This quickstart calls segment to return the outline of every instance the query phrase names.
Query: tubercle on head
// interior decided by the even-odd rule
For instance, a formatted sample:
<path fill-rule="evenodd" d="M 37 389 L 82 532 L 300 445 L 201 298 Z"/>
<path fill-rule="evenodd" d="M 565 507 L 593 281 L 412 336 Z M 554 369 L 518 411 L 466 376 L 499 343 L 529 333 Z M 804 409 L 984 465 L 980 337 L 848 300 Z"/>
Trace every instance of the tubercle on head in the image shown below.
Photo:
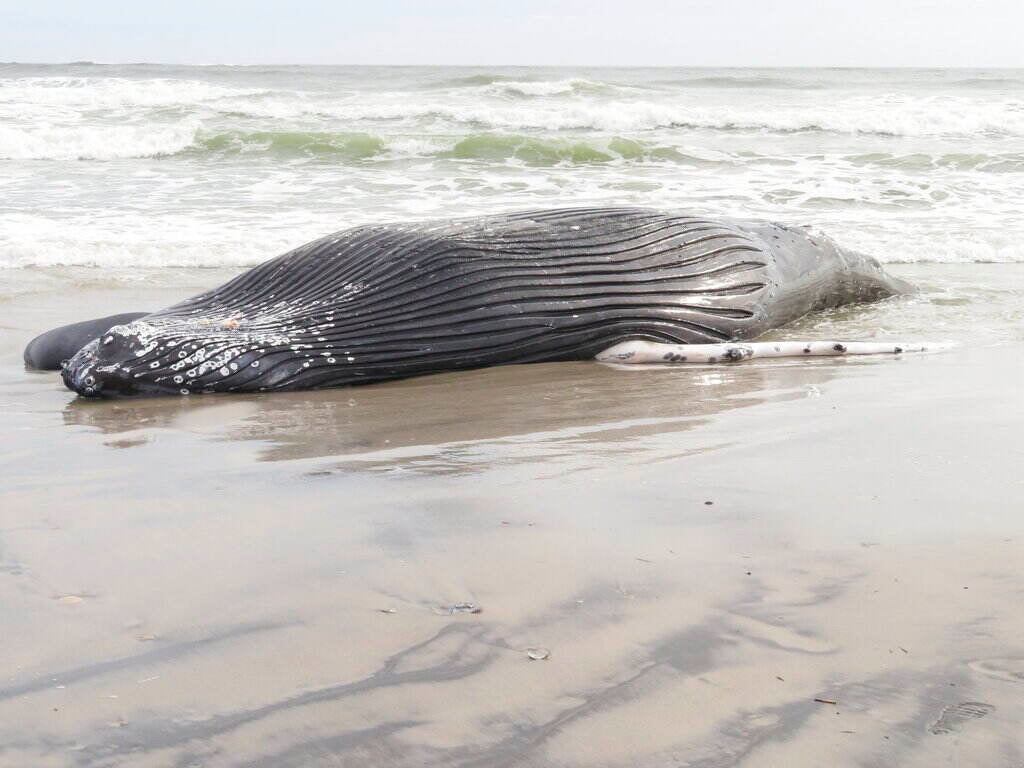
<path fill-rule="evenodd" d="M 125 343 L 117 344 L 118 335 L 108 333 L 86 345 L 62 366 L 61 375 L 65 386 L 85 398 L 106 398 L 131 396 L 149 393 L 152 389 L 150 385 L 137 380 L 128 364 L 131 347 L 130 340 L 122 339 Z"/>
<path fill-rule="evenodd" d="M 150 319 L 113 327 L 81 349 L 63 366 L 62 377 L 67 388 L 86 398 L 203 394 L 218 391 L 228 391 L 252 385 L 257 378 L 268 387 L 273 385 L 274 371 L 260 365 L 269 346 L 287 344 L 295 353 L 301 348 L 313 349 L 310 344 L 300 344 L 282 333 L 256 334 L 207 318 L 174 320 L 154 322 Z M 304 355 L 312 359 L 312 351 Z"/>

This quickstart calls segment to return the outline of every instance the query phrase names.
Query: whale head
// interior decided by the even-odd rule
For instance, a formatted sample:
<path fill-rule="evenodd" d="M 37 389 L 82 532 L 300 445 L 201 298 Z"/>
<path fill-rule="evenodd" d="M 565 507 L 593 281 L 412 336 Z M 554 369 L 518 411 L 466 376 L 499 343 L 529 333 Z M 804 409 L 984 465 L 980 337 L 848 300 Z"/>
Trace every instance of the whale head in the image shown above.
<path fill-rule="evenodd" d="M 215 318 L 150 315 L 143 319 L 113 327 L 81 348 L 62 367 L 62 378 L 68 388 L 85 397 L 96 398 L 162 395 L 184 395 L 243 389 L 272 389 L 279 379 L 293 374 L 296 365 L 303 371 L 311 365 L 304 358 L 294 361 L 300 345 L 278 331 L 262 331 L 235 317 Z M 293 365 L 274 365 L 286 359 Z"/>

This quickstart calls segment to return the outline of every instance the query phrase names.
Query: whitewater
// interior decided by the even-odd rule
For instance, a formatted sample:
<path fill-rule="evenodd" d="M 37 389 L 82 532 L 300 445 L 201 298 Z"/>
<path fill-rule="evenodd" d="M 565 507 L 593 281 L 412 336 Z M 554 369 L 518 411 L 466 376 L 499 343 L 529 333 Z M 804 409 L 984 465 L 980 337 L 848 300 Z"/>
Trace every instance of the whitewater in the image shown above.
<path fill-rule="evenodd" d="M 368 222 L 458 216 L 518 209 L 599 204 L 633 205 L 812 224 L 887 263 L 1024 262 L 1024 70 L 593 69 L 394 67 L 204 67 L 82 64 L 0 66 L 0 268 L 97 267 L 122 278 L 158 267 L 246 267 L 330 231 Z"/>

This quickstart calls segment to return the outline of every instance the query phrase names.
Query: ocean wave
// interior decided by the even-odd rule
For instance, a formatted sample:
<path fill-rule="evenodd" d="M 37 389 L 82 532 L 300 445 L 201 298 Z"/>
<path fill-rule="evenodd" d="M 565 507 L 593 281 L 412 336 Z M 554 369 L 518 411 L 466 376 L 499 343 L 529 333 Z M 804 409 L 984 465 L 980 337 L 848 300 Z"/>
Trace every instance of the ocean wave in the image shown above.
<path fill-rule="evenodd" d="M 515 162 L 536 166 L 633 161 L 668 162 L 695 166 L 731 163 L 723 153 L 706 152 L 702 157 L 674 147 L 620 137 L 585 139 L 485 132 L 450 136 L 382 135 L 364 132 L 294 131 L 241 131 L 211 132 L 202 130 L 198 121 L 190 120 L 175 124 L 135 126 L 98 126 L 25 129 L 0 125 L 0 160 L 101 160 L 171 157 L 234 156 L 274 159 L 316 159 L 355 163 L 371 159 L 447 159 L 504 163 Z"/>
<path fill-rule="evenodd" d="M 782 157 L 745 150 L 733 153 L 693 146 L 664 133 L 640 139 L 624 135 L 596 135 L 590 134 L 558 135 L 496 131 L 473 131 L 451 134 L 382 133 L 363 131 L 242 130 L 210 131 L 196 118 L 176 122 L 123 125 L 42 126 L 33 129 L 0 125 L 0 160 L 99 160 L 214 156 L 296 160 L 308 159 L 344 163 L 397 159 L 456 160 L 535 166 L 614 163 L 669 164 L 697 167 L 741 168 L 762 165 L 794 165 L 807 160 L 798 155 Z M 992 153 L 872 153 L 829 156 L 829 162 L 913 172 L 943 170 L 1001 174 L 1024 173 L 1024 152 Z"/>
<path fill-rule="evenodd" d="M 827 87 L 823 82 L 803 79 L 765 75 L 721 75 L 695 76 L 680 78 L 674 78 L 655 81 L 658 85 L 681 86 L 685 88 L 699 88 L 778 89 L 817 90 Z"/>
<path fill-rule="evenodd" d="M 0 78 L 0 102 L 11 107 L 20 106 L 28 110 L 40 107 L 76 108 L 80 110 L 122 109 L 128 107 L 186 107 L 190 105 L 203 104 L 226 98 L 251 98 L 268 94 L 267 89 L 228 87 L 202 81 L 165 78 L 138 79 L 115 77 L 87 77 L 54 76 L 46 77 Z"/>
<path fill-rule="evenodd" d="M 949 81 L 943 84 L 955 87 L 991 89 L 1021 88 L 1024 87 L 1024 78 L 1018 77 L 1012 78 L 998 76 L 994 77 L 977 77 L 958 79 Z"/>
<path fill-rule="evenodd" d="M 870 253 L 883 263 L 890 264 L 1017 264 L 1024 263 L 1024 247 L 1015 239 L 993 232 L 966 238 L 955 233 L 922 233 L 921 237 L 905 238 L 900 242 L 894 242 L 893 234 L 885 238 L 860 236 L 856 233 L 846 233 L 839 230 L 829 233 L 835 235 L 837 241 L 862 252 Z"/>
<path fill-rule="evenodd" d="M 624 87 L 615 83 L 580 77 L 558 78 L 553 79 L 537 76 L 537 77 L 480 73 L 472 75 L 446 79 L 431 83 L 426 87 L 430 90 L 464 90 L 477 92 L 506 93 L 515 93 L 526 96 L 541 96 L 565 94 L 575 92 L 608 93 Z"/>
<path fill-rule="evenodd" d="M 493 161 L 498 160 L 517 159 L 531 165 L 551 165 L 566 161 L 577 163 L 592 162 L 606 162 L 615 159 L 610 149 L 603 151 L 598 147 L 582 142 L 547 140 L 524 136 L 510 135 L 478 134 L 463 139 L 456 143 L 448 154 L 453 158 Z"/>
<path fill-rule="evenodd" d="M 24 128 L 0 124 L 0 160 L 109 160 L 121 158 L 143 158 L 175 155 L 193 145 L 199 128 L 198 120 L 188 120 L 175 124 L 51 126 Z"/>
<path fill-rule="evenodd" d="M 572 164 L 605 163 L 616 161 L 636 161 L 667 162 L 694 166 L 733 165 L 732 161 L 723 153 L 705 153 L 704 157 L 687 153 L 675 147 L 659 145 L 616 136 L 605 140 L 581 140 L 540 138 L 527 135 L 483 133 L 471 135 L 459 140 L 449 151 L 439 153 L 443 156 L 465 160 L 504 161 L 515 160 L 531 166 L 548 166 L 567 163 Z"/>
<path fill-rule="evenodd" d="M 706 151 L 698 155 L 673 146 L 634 140 L 618 136 L 590 139 L 498 133 L 473 133 L 462 136 L 384 136 L 366 133 L 292 132 L 230 132 L 203 136 L 181 152 L 186 155 L 201 152 L 232 154 L 264 154 L 274 157 L 300 157 L 355 161 L 377 158 L 388 159 L 404 158 L 445 159 L 499 163 L 515 162 L 530 166 L 551 166 L 561 164 L 584 164 L 632 161 L 664 162 L 695 166 L 732 165 L 736 161 L 724 153 Z"/>
<path fill-rule="evenodd" d="M 106 221 L 78 220 L 72 224 L 52 220 L 42 215 L 6 215 L 3 219 L 0 241 L 0 270 L 45 267 L 89 267 L 128 270 L 169 267 L 181 268 L 250 267 L 285 251 L 304 239 L 303 235 L 284 236 L 277 230 L 256 232 L 240 230 L 193 220 L 185 222 L 178 217 L 165 219 L 157 216 L 144 220 L 127 215 Z"/>
<path fill-rule="evenodd" d="M 662 129 L 792 134 L 797 133 L 822 133 L 912 137 L 1024 136 L 1024 100 L 996 101 L 938 97 L 926 99 L 893 95 L 800 106 L 729 105 L 713 106 L 670 99 L 577 99 L 524 100 L 519 103 L 477 99 L 416 101 L 405 95 L 378 94 L 373 98 L 351 98 L 338 101 L 283 102 L 275 99 L 242 103 L 236 100 L 219 105 L 253 118 L 299 119 L 312 117 L 347 121 L 354 129 L 356 123 L 390 123 L 412 127 L 446 125 L 510 131 L 567 131 L 636 132 Z"/>
<path fill-rule="evenodd" d="M 919 153 L 903 154 L 881 153 L 869 153 L 867 154 L 845 156 L 844 160 L 858 166 L 872 166 L 894 168 L 912 171 L 927 171 L 941 169 L 964 171 L 976 171 L 988 173 L 1024 173 L 1024 153 L 1005 153 L 997 154 L 975 153 L 945 153 L 937 154 Z"/>
<path fill-rule="evenodd" d="M 50 76 L 0 79 L 0 120 L 9 125 L 74 125 L 105 111 L 120 121 L 148 120 L 164 109 L 168 115 L 227 120 L 277 120 L 308 124 L 312 121 L 331 122 L 330 129 L 369 133 L 366 123 L 392 123 L 415 129 L 468 128 L 509 132 L 536 131 L 591 131 L 618 133 L 664 130 L 775 133 L 824 133 L 911 137 L 1024 136 L 1024 98 L 1012 94 L 999 98 L 893 93 L 853 96 L 824 100 L 794 97 L 781 105 L 772 100 L 735 99 L 732 103 L 714 104 L 686 92 L 686 83 L 703 87 L 770 86 L 772 77 L 717 75 L 683 80 L 681 92 L 667 87 L 664 92 L 585 78 L 537 79 L 474 75 L 462 79 L 473 87 L 435 92 L 413 91 L 293 90 L 221 85 L 196 79 Z"/>
<path fill-rule="evenodd" d="M 290 131 L 269 131 L 251 132 L 234 131 L 204 136 L 188 146 L 188 150 L 230 154 L 235 153 L 242 154 L 265 153 L 283 157 L 334 157 L 342 159 L 359 160 L 375 156 L 384 151 L 384 140 L 378 136 L 360 132 L 352 133 L 348 132 L 336 133 L 317 131 L 312 132 Z"/>
<path fill-rule="evenodd" d="M 431 83 L 428 87 L 433 88 L 474 87 L 491 85 L 497 83 L 507 82 L 517 80 L 516 76 L 510 75 L 480 73 L 478 74 L 443 79 L 437 82 Z"/>
<path fill-rule="evenodd" d="M 626 90 L 610 83 L 597 82 L 580 78 L 572 78 L 561 80 L 516 81 L 506 81 L 493 84 L 487 89 L 490 93 L 505 96 L 529 98 L 574 95 L 604 95 Z"/>

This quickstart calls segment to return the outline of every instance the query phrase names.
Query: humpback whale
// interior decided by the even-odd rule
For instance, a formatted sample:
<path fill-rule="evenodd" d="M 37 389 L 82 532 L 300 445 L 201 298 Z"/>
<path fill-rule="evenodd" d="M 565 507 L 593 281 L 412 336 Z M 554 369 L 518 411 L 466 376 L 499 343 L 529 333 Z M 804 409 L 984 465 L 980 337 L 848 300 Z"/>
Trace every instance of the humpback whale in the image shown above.
<path fill-rule="evenodd" d="M 640 359 L 665 359 L 658 345 L 693 348 L 749 341 L 806 313 L 848 303 L 874 301 L 906 291 L 911 287 L 886 273 L 875 259 L 841 247 L 815 230 L 768 222 L 716 219 L 690 213 L 632 208 L 574 208 L 426 222 L 361 225 L 312 241 L 177 305 L 121 322 L 90 321 L 86 343 L 76 325 L 51 331 L 52 356 L 68 351 L 61 373 L 67 386 L 84 397 L 312 389 L 385 381 L 426 374 L 507 364 L 590 359 L 629 361 L 629 344 L 646 345 Z"/>

